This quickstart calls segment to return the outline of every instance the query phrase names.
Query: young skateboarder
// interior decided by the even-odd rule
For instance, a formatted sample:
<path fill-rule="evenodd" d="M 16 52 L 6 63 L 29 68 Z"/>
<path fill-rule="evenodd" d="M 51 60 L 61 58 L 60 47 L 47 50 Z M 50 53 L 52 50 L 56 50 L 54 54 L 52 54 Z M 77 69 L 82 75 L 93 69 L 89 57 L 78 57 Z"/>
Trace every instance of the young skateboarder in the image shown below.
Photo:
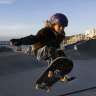
<path fill-rule="evenodd" d="M 44 60 L 49 60 L 49 64 L 50 62 L 50 61 L 60 56 L 66 56 L 62 50 L 59 50 L 60 46 L 60 43 L 64 40 L 65 36 L 65 32 L 64 31 L 65 27 L 69 26 L 68 25 L 68 21 L 67 17 L 63 14 L 59 13 L 57 13 L 53 15 L 49 18 L 51 19 L 47 21 L 47 25 L 45 27 L 38 31 L 36 35 L 32 35 L 18 39 L 13 39 L 9 41 L 11 41 L 10 44 L 13 45 L 19 46 L 20 45 L 24 44 L 29 45 L 27 44 L 34 45 L 34 51 L 37 58 L 39 60 L 43 59 Z"/>

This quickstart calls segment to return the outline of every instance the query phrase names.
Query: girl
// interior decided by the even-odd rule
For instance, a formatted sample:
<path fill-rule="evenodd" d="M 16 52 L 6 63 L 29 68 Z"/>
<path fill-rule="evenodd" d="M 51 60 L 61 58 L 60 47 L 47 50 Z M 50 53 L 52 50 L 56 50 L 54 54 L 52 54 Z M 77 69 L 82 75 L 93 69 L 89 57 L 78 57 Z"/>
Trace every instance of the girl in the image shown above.
<path fill-rule="evenodd" d="M 20 45 L 24 44 L 29 45 L 27 44 L 32 45 L 34 45 L 34 49 L 35 55 L 36 55 L 38 60 L 42 60 L 41 59 L 45 60 L 49 59 L 49 64 L 50 62 L 50 57 L 51 59 L 52 60 L 59 56 L 65 56 L 64 52 L 62 50 L 58 50 L 60 47 L 60 43 L 64 40 L 65 36 L 65 32 L 64 31 L 65 27 L 69 26 L 68 25 L 68 21 L 67 17 L 63 14 L 59 13 L 57 13 L 51 16 L 49 22 L 47 19 L 46 23 L 47 22 L 45 27 L 38 31 L 36 35 L 31 35 L 23 38 L 17 39 L 13 39 L 9 41 L 11 41 L 10 44 L 13 45 L 19 46 Z"/>
<path fill-rule="evenodd" d="M 60 47 L 60 43 L 64 40 L 65 36 L 65 32 L 64 31 L 65 27 L 69 26 L 68 25 L 68 21 L 67 17 L 63 14 L 59 13 L 57 13 L 51 16 L 49 22 L 47 19 L 46 23 L 47 22 L 45 27 L 38 31 L 36 35 L 31 35 L 23 38 L 17 39 L 13 39 L 9 41 L 11 41 L 10 44 L 13 45 L 19 46 L 20 45 L 24 44 L 29 45 L 27 44 L 32 45 L 34 45 L 34 49 L 35 55 L 36 55 L 38 60 L 42 60 L 41 59 L 45 60 L 49 60 L 49 64 L 48 62 L 49 65 L 51 61 L 52 63 L 52 60 L 60 56 L 66 56 L 62 50 L 58 50 Z M 63 78 L 61 78 L 61 81 L 65 81 L 65 76 L 62 75 L 64 75 L 62 72 L 61 74 Z M 51 76 L 51 73 L 50 74 Z"/>

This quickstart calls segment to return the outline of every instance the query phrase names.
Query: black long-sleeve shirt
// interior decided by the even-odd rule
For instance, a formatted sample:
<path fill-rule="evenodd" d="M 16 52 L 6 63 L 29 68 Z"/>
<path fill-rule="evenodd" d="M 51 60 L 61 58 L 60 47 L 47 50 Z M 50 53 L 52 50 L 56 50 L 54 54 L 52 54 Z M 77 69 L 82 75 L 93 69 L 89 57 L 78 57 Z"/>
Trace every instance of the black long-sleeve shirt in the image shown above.
<path fill-rule="evenodd" d="M 65 36 L 65 32 L 64 32 L 61 34 L 58 33 L 53 29 L 49 27 L 46 27 L 42 28 L 42 29 L 38 31 L 36 35 L 32 35 L 22 38 L 21 37 L 18 41 L 20 42 L 17 42 L 21 45 L 22 44 L 27 44 L 25 45 L 31 44 L 29 45 L 34 45 L 35 50 L 36 50 L 44 46 L 50 46 L 58 48 L 60 47 L 60 43 L 64 40 Z"/>

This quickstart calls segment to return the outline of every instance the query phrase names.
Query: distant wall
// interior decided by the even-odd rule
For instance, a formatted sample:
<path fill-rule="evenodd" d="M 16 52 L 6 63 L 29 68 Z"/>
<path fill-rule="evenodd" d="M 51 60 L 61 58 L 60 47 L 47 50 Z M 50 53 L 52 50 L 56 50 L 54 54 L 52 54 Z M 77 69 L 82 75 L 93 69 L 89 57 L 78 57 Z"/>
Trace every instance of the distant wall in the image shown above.
<path fill-rule="evenodd" d="M 12 51 L 10 52 L 14 51 L 10 48 L 8 47 L 0 47 L 0 52 L 7 52 Z"/>

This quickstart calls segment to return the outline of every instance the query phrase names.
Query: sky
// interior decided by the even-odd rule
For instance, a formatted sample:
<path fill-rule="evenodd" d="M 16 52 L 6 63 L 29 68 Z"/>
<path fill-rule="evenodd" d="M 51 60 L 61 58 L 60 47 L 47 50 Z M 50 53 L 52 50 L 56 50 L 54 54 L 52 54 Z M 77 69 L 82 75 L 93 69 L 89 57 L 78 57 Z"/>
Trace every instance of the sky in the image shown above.
<path fill-rule="evenodd" d="M 45 26 L 44 20 L 49 20 L 52 15 L 56 13 L 61 13 L 66 15 L 68 19 L 68 27 L 65 28 L 66 36 L 69 36 L 79 34 L 83 34 L 87 31 L 85 30 L 91 30 L 89 29 L 95 28 L 96 30 L 96 0 L 0 0 L 0 41 L 7 40 L 9 40 L 13 38 L 19 38 L 27 36 L 32 34 L 35 35 L 39 30 Z"/>

